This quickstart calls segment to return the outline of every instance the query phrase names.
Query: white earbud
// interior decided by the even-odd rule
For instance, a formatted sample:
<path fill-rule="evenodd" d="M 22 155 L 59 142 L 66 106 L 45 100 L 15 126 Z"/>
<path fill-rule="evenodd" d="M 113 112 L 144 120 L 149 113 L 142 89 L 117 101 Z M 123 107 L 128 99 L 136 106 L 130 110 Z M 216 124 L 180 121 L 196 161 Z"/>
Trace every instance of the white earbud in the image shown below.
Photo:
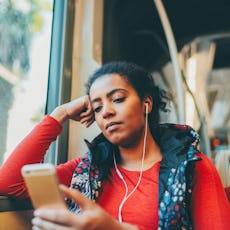
<path fill-rule="evenodd" d="M 145 102 L 146 108 L 145 106 L 146 110 L 145 113 L 148 114 L 148 102 Z"/>

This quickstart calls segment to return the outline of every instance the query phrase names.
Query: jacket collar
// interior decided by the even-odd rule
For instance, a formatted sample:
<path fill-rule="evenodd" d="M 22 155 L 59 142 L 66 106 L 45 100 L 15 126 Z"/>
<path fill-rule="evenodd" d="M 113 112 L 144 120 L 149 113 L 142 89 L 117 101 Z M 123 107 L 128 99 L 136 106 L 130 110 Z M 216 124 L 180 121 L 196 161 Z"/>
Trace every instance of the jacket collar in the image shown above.
<path fill-rule="evenodd" d="M 157 124 L 154 128 L 154 138 L 161 150 L 163 157 L 162 163 L 167 167 L 172 164 L 173 165 L 177 165 L 187 157 L 184 154 L 188 149 L 191 145 L 196 149 L 199 142 L 199 136 L 190 126 L 184 125 L 172 124 L 166 123 L 168 124 Z M 107 160 L 107 159 L 112 152 L 114 148 L 113 144 L 112 144 L 106 139 L 102 133 L 95 137 L 92 142 L 85 140 L 87 146 L 89 151 L 89 158 L 91 161 L 95 159 L 102 163 Z"/>
<path fill-rule="evenodd" d="M 188 159 L 189 160 L 187 155 L 185 154 L 192 145 L 195 151 L 197 151 L 197 146 L 199 142 L 199 136 L 191 127 L 186 125 L 170 124 L 161 124 L 156 126 L 155 131 L 155 139 L 159 146 L 160 147 L 163 158 L 161 165 L 166 167 L 177 167 L 180 163 L 186 159 Z"/>

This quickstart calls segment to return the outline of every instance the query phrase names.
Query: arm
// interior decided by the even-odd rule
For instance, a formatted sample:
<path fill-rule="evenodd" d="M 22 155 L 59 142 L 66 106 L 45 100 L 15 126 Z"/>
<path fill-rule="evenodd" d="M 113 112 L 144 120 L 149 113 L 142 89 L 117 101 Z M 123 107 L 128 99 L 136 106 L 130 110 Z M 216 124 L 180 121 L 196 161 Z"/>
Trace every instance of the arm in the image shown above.
<path fill-rule="evenodd" d="M 192 217 L 195 230 L 207 230 L 211 229 L 215 230 L 226 229 L 230 229 L 230 206 L 227 199 L 221 180 L 217 171 L 213 163 L 203 154 L 198 155 L 203 159 L 196 163 L 194 176 L 193 181 L 194 185 L 192 193 L 191 209 L 192 213 Z"/>
<path fill-rule="evenodd" d="M 51 142 L 56 140 L 57 135 L 61 132 L 62 128 L 60 124 L 56 120 L 49 116 L 46 116 L 22 141 L 15 149 L 4 164 L 0 169 L 0 195 L 8 195 L 23 198 L 27 198 L 28 196 L 23 179 L 21 175 L 21 167 L 26 164 L 35 163 L 39 163 L 43 161 L 43 158 L 46 152 L 49 147 Z"/>
<path fill-rule="evenodd" d="M 24 183 L 23 179 L 21 175 L 21 167 L 26 164 L 37 163 L 42 162 L 45 154 L 51 143 L 55 140 L 62 130 L 61 124 L 68 119 L 72 119 L 80 122 L 86 125 L 86 127 L 90 126 L 94 121 L 93 113 L 91 107 L 88 97 L 86 96 L 74 100 L 70 102 L 57 107 L 50 115 L 45 117 L 23 140 L 15 149 L 0 170 L 0 194 L 3 195 L 13 196 L 19 198 L 28 198 L 27 190 Z M 68 163 L 57 168 L 57 173 L 61 182 L 67 185 L 69 184 L 72 176 L 71 172 L 72 173 L 77 162 L 73 160 Z"/>

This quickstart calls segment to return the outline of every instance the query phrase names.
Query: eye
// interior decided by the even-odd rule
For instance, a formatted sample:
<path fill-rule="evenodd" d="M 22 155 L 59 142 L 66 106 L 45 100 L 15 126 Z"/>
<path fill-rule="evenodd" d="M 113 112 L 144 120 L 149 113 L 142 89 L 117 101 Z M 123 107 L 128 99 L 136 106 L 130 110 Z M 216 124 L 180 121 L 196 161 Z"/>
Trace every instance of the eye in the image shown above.
<path fill-rule="evenodd" d="M 120 103 L 124 101 L 125 99 L 125 97 L 118 97 L 120 98 L 115 98 L 113 101 L 113 102 L 118 103 Z"/>
<path fill-rule="evenodd" d="M 97 106 L 99 107 L 96 107 L 92 110 L 96 113 L 97 113 L 101 111 L 102 106 Z"/>

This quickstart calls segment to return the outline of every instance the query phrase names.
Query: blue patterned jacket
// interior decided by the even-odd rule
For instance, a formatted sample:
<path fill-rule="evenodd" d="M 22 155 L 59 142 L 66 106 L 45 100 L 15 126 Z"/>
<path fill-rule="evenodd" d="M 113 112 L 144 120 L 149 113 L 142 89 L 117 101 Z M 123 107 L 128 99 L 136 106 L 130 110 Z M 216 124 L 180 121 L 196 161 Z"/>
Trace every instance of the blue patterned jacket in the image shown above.
<path fill-rule="evenodd" d="M 194 164 L 199 159 L 196 155 L 199 138 L 198 134 L 190 127 L 185 125 L 165 124 L 160 124 L 155 127 L 155 135 L 154 137 L 161 150 L 163 156 L 160 167 L 159 176 L 159 189 L 158 208 L 159 219 L 158 230 L 163 229 L 192 229 L 192 224 L 190 214 L 190 204 L 192 189 L 192 184 Z M 90 143 L 86 141 L 89 149 L 88 153 L 84 156 L 76 168 L 72 178 L 71 187 L 75 189 L 78 189 L 88 198 L 96 201 L 100 195 L 100 191 L 102 186 L 104 177 L 101 172 L 104 171 L 98 165 L 102 165 L 107 163 L 109 158 L 111 159 L 115 147 L 104 138 L 103 135 L 99 135 Z M 80 208 L 72 201 L 69 201 L 70 210 L 76 212 L 80 212 Z M 96 158 L 99 164 L 94 164 Z M 116 151 L 116 155 L 120 153 Z"/>

